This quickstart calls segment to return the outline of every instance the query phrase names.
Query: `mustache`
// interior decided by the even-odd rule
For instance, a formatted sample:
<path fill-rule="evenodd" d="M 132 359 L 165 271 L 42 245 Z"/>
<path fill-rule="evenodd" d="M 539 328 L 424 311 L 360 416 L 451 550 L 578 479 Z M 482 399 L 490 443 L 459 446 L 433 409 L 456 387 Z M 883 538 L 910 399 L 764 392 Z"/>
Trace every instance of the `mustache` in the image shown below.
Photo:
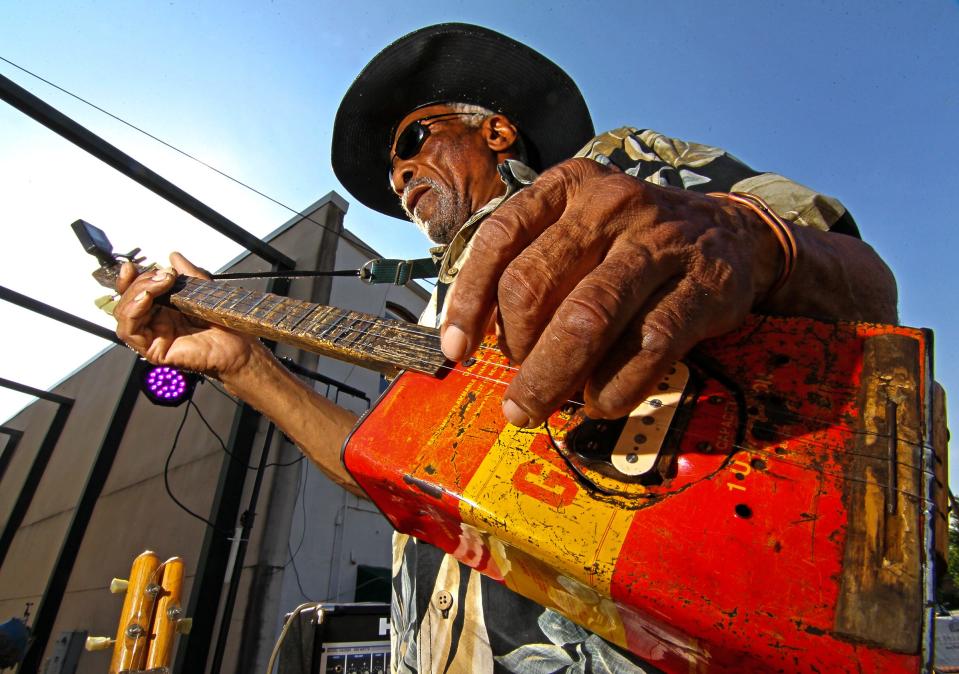
<path fill-rule="evenodd" d="M 420 177 L 409 182 L 404 189 L 401 198 L 401 204 L 404 210 L 406 210 L 409 214 L 408 201 L 410 193 L 414 190 L 424 185 L 432 189 L 437 189 L 438 187 L 437 183 L 432 178 L 426 177 Z"/>

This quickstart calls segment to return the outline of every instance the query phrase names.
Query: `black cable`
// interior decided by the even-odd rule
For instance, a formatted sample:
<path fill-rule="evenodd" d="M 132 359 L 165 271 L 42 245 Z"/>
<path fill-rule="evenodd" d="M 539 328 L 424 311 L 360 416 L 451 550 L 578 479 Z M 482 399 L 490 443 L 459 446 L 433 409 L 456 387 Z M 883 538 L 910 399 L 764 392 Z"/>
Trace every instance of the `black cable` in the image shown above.
<path fill-rule="evenodd" d="M 306 458 L 306 455 L 301 453 L 298 458 L 288 462 L 271 462 L 266 464 L 265 467 L 287 467 L 299 464 L 301 462 Z"/>
<path fill-rule="evenodd" d="M 235 404 L 233 405 L 239 405 L 241 402 L 216 384 L 215 380 L 206 377 L 207 384 L 208 382 L 212 387 L 215 390 L 221 395 L 229 400 Z"/>
<path fill-rule="evenodd" d="M 175 434 L 174 439 L 166 460 L 163 473 L 165 489 L 168 495 L 174 503 L 189 515 L 203 522 L 217 532 L 223 535 L 229 535 L 229 533 L 221 531 L 216 525 L 200 515 L 196 513 L 180 501 L 172 492 L 169 481 L 169 467 L 181 433 L 183 429 L 191 407 L 188 405 L 185 410 Z"/>
<path fill-rule="evenodd" d="M 189 159 L 198 163 L 225 178 L 247 189 L 277 205 L 315 224 L 323 229 L 336 233 L 333 229 L 301 212 L 260 191 L 248 184 L 241 181 L 187 152 L 133 124 L 99 106 L 23 67 L 0 55 L 0 60 L 43 82 L 52 87 L 111 118 L 142 134 Z M 370 255 L 375 255 L 375 251 L 367 246 L 360 244 Z"/>
<path fill-rule="evenodd" d="M 192 407 L 200 418 L 202 422 L 219 443 L 222 451 L 230 457 L 235 462 L 249 470 L 256 470 L 258 467 L 246 463 L 237 458 L 233 453 L 228 450 L 221 436 L 217 433 L 206 419 L 199 408 L 191 398 L 187 403 L 188 407 Z"/>
<path fill-rule="evenodd" d="M 302 480 L 298 481 L 297 498 L 301 506 L 302 522 L 302 527 L 301 536 L 295 551 L 291 549 L 288 542 L 288 548 L 291 553 L 290 558 L 284 566 L 285 569 L 292 563 L 304 544 L 307 525 L 307 516 L 305 500 L 310 467 L 308 465 L 304 471 L 304 475 Z"/>
<path fill-rule="evenodd" d="M 297 566 L 292 556 L 291 557 L 290 562 L 292 566 L 294 573 L 296 583 L 300 592 L 301 596 L 308 601 L 314 602 L 315 600 L 308 596 L 305 592 L 303 588 Z M 288 551 L 292 552 L 288 541 Z"/>
<path fill-rule="evenodd" d="M 241 461 L 231 452 L 227 448 L 221 436 L 215 430 L 205 417 L 194 401 L 190 399 L 187 405 L 193 407 L 208 430 L 216 439 L 220 445 L 222 451 L 239 464 L 249 470 L 256 470 L 257 466 L 250 465 Z M 287 462 L 272 462 L 268 463 L 263 467 L 286 467 L 294 465 L 300 462 L 306 457 L 302 453 L 297 459 Z M 225 392 L 214 386 L 218 391 L 236 404 L 239 404 Z"/>
<path fill-rule="evenodd" d="M 363 273 L 360 269 L 354 269 L 350 270 L 319 271 L 307 270 L 284 270 L 253 272 L 241 272 L 217 274 L 210 274 L 211 280 L 226 280 L 272 278 L 328 277 L 362 277 Z"/>

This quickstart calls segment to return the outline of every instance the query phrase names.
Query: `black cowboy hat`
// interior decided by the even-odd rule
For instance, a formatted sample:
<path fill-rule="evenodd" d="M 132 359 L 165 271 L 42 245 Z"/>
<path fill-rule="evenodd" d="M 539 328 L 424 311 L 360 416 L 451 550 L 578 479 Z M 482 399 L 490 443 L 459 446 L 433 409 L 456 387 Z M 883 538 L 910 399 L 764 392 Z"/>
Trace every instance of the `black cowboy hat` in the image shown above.
<path fill-rule="evenodd" d="M 411 111 L 429 104 L 455 102 L 479 105 L 509 117 L 521 131 L 530 165 L 540 171 L 575 154 L 594 134 L 593 125 L 583 97 L 573 80 L 558 66 L 534 50 L 500 33 L 475 25 L 449 23 L 426 27 L 400 38 L 377 54 L 358 76 L 345 95 L 336 114 L 333 132 L 332 163 L 335 176 L 358 201 L 379 212 L 401 218 L 405 217 L 386 177 L 390 166 L 389 146 L 395 125 Z"/>

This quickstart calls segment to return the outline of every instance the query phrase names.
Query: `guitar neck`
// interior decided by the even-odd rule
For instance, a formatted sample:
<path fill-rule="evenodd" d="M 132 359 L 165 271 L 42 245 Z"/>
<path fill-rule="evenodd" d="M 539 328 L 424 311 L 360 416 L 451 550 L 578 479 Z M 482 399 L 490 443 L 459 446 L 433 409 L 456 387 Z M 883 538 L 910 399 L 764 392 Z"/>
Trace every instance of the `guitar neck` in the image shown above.
<path fill-rule="evenodd" d="M 413 370 L 437 377 L 448 364 L 440 349 L 439 335 L 436 329 L 265 293 L 239 288 L 220 282 L 180 276 L 168 297 L 169 303 L 183 313 L 259 337 L 289 344 L 343 361 L 356 364 L 388 374 L 401 370 Z"/>

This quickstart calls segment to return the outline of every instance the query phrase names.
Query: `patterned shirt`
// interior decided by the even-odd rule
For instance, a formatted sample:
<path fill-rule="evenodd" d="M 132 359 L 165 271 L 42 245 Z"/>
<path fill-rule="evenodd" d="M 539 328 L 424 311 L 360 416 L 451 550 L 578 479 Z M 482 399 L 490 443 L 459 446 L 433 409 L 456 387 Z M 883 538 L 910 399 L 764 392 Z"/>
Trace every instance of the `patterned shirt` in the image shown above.
<path fill-rule="evenodd" d="M 435 547 L 398 532 L 393 540 L 392 671 L 397 674 L 553 674 L 625 674 L 661 672 L 658 668 L 608 642 L 561 615 L 512 592 L 505 585 L 478 572 Z M 859 237 L 855 222 L 838 200 L 818 193 L 778 175 L 758 172 L 719 148 L 672 139 L 654 131 L 624 127 L 597 136 L 576 155 L 613 165 L 631 176 L 656 184 L 701 192 L 747 192 L 763 198 L 782 218 L 797 224 Z M 481 220 L 535 176 L 524 164 L 511 160 L 500 169 L 508 192 L 485 206 L 466 222 L 449 245 L 431 250 L 441 261 L 437 290 L 420 323 L 439 325 L 444 294 L 468 255 L 468 243 Z M 652 647 L 648 659 L 655 659 L 656 649 Z"/>

